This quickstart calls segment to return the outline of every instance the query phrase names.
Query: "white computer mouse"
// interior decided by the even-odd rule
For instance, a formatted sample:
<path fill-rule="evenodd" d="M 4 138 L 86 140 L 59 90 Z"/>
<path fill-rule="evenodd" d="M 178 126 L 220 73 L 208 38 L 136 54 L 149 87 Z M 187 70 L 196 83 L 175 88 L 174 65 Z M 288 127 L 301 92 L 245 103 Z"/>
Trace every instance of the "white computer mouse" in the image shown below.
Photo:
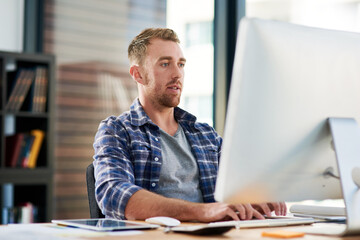
<path fill-rule="evenodd" d="M 181 223 L 180 221 L 174 218 L 170 217 L 160 216 L 156 216 L 158 217 L 154 217 L 148 218 L 145 220 L 147 223 L 156 224 L 164 226 L 173 227 L 180 225 Z"/>

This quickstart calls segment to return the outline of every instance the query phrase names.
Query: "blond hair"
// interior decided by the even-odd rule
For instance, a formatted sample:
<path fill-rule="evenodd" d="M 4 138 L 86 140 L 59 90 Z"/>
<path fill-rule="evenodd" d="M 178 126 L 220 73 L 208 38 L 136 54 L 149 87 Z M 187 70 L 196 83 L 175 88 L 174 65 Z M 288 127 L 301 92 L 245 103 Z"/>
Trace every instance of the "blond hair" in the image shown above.
<path fill-rule="evenodd" d="M 147 47 L 150 43 L 150 40 L 153 39 L 157 38 L 165 40 L 172 41 L 178 43 L 180 43 L 180 39 L 179 41 L 177 34 L 172 30 L 167 28 L 148 28 L 146 29 L 145 29 L 138 35 L 133 39 L 128 48 L 128 57 L 130 61 L 131 64 L 135 63 L 136 64 L 142 65 L 144 61 L 146 55 Z"/>

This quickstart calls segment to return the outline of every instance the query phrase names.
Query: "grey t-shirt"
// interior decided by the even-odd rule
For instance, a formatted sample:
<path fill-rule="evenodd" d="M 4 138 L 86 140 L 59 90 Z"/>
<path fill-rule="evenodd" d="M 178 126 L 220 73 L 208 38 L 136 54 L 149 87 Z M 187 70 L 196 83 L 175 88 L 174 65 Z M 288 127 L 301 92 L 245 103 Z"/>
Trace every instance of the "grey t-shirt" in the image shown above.
<path fill-rule="evenodd" d="M 180 124 L 177 131 L 173 137 L 160 129 L 160 133 L 162 153 L 162 163 L 159 181 L 159 186 L 156 192 L 166 197 L 181 199 L 193 202 L 203 202 L 202 193 L 199 186 L 199 172 L 197 163 L 191 151 L 190 145 Z"/>

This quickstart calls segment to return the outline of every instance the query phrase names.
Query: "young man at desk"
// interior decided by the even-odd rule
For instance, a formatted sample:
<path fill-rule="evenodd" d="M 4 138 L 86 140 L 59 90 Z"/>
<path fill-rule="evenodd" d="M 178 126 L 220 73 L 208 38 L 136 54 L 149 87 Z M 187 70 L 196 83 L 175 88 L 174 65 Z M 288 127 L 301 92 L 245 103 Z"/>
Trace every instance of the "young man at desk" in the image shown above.
<path fill-rule="evenodd" d="M 277 215 L 286 215 L 286 203 L 242 204 L 231 205 L 215 201 L 213 194 L 216 180 L 221 149 L 222 139 L 210 125 L 197 122 L 195 117 L 187 112 L 177 107 L 179 103 L 184 81 L 184 69 L 186 60 L 179 45 L 179 40 L 175 32 L 169 29 L 146 29 L 133 39 L 128 48 L 128 55 L 130 62 L 130 74 L 137 84 L 139 96 L 133 103 L 129 111 L 117 117 L 112 116 L 102 121 L 95 138 L 94 146 L 95 152 L 94 161 L 96 184 L 96 197 L 100 207 L 105 216 L 120 219 L 137 219 L 141 220 L 155 216 L 167 216 L 176 218 L 182 221 L 192 221 L 209 222 L 232 219 L 236 220 L 263 219 L 263 214 L 270 215 L 272 210 Z"/>

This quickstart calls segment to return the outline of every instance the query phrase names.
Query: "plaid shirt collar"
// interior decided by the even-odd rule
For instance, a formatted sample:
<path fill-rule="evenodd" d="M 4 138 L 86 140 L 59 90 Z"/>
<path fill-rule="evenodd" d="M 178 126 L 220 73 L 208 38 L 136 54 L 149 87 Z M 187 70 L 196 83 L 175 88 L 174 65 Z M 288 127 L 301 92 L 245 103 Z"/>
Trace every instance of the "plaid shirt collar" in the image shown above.
<path fill-rule="evenodd" d="M 138 98 L 137 98 L 130 107 L 130 120 L 132 125 L 137 126 L 141 126 L 146 124 L 147 123 L 154 125 L 155 125 L 148 116 L 145 112 Z M 186 123 L 190 125 L 194 125 L 196 121 L 196 117 L 193 115 L 185 111 L 178 107 L 174 107 L 174 113 L 175 119 L 179 122 L 181 122 Z"/>

